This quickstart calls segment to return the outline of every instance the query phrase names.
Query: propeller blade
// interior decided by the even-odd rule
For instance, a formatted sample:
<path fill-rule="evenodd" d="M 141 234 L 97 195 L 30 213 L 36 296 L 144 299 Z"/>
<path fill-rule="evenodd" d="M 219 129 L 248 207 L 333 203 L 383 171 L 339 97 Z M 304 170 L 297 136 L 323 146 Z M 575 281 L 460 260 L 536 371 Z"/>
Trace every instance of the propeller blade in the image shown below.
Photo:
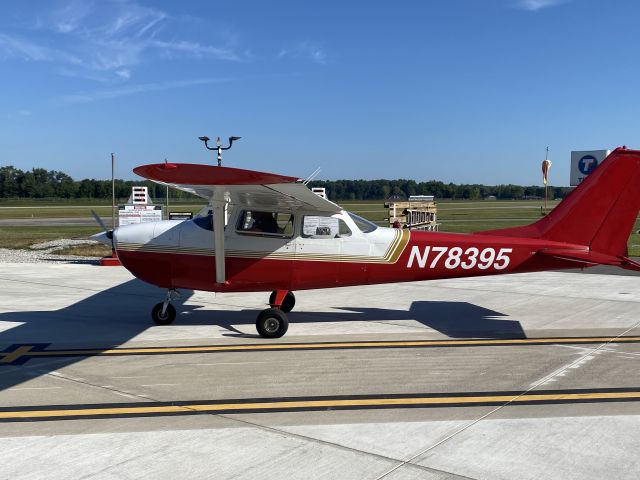
<path fill-rule="evenodd" d="M 97 213 L 93 210 L 91 210 L 91 212 L 94 218 L 98 224 L 103 230 L 107 231 L 108 229 L 106 225 Z"/>
<path fill-rule="evenodd" d="M 109 240 L 112 250 L 115 250 L 115 246 L 113 237 L 114 231 L 109 229 L 99 215 L 93 210 L 90 210 L 94 218 L 99 225 L 104 231 L 103 233 L 92 236 L 91 238 L 107 245 L 105 238 Z"/>

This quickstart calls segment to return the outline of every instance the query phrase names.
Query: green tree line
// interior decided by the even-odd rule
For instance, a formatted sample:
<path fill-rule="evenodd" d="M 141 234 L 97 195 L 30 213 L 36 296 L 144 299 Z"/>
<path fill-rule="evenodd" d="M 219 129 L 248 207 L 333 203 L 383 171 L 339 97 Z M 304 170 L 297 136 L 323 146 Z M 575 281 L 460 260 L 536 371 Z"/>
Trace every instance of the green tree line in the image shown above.
<path fill-rule="evenodd" d="M 333 200 L 382 200 L 392 196 L 405 197 L 412 195 L 433 195 L 438 199 L 464 199 L 475 200 L 494 196 L 499 199 L 519 199 L 527 197 L 544 197 L 544 186 L 499 185 L 491 186 L 476 184 L 463 184 L 445 183 L 434 180 L 423 182 L 402 179 L 396 180 L 378 179 L 380 180 L 353 180 L 313 181 L 308 186 L 326 188 L 328 197 Z M 0 167 L 0 198 L 61 198 L 65 199 L 82 198 L 107 199 L 111 197 L 111 181 L 91 179 L 75 180 L 63 172 L 38 168 L 26 172 L 12 166 Z M 133 181 L 115 180 L 115 196 L 120 199 L 129 197 L 132 185 L 146 185 L 149 189 L 149 194 L 154 198 L 162 198 L 166 195 L 165 187 L 150 181 Z M 549 187 L 548 198 L 562 198 L 570 191 L 569 187 Z M 194 195 L 172 189 L 170 196 L 174 199 L 194 199 Z"/>
<path fill-rule="evenodd" d="M 477 184 L 462 184 L 446 183 L 434 180 L 419 182 L 404 179 L 394 180 L 379 179 L 381 180 L 354 180 L 314 181 L 309 183 L 309 187 L 325 187 L 329 198 L 333 200 L 375 200 L 386 199 L 392 196 L 405 197 L 413 195 L 433 195 L 438 199 L 463 199 L 476 200 L 494 196 L 498 199 L 518 199 L 536 197 L 544 198 L 544 186 L 497 185 L 493 186 Z M 562 198 L 570 192 L 570 187 L 550 187 L 547 194 L 549 199 Z"/>
<path fill-rule="evenodd" d="M 85 179 L 77 181 L 63 172 L 39 168 L 35 168 L 30 171 L 23 171 L 12 166 L 0 167 L 0 198 L 55 198 L 70 199 L 77 198 L 110 199 L 112 194 L 112 180 Z M 131 195 L 131 186 L 148 186 L 149 194 L 152 198 L 163 198 L 166 194 L 166 187 L 150 181 L 133 181 L 115 180 L 115 196 L 119 199 L 126 199 Z M 197 197 L 186 192 L 171 189 L 170 197 L 174 199 L 192 199 Z"/>

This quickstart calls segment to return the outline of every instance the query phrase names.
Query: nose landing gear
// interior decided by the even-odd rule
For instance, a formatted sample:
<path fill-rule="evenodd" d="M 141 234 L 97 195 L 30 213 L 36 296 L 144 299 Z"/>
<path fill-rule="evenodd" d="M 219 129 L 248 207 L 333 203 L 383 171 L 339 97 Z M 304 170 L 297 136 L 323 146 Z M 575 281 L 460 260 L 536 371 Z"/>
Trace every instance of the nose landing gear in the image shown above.
<path fill-rule="evenodd" d="M 176 314 L 176 310 L 170 302 L 174 299 L 180 298 L 180 293 L 175 289 L 168 289 L 166 296 L 165 301 L 157 304 L 153 307 L 151 314 L 153 320 L 156 325 L 169 325 L 175 320 Z"/>
<path fill-rule="evenodd" d="M 283 336 L 288 329 L 288 319 L 286 314 L 292 310 L 295 304 L 295 297 L 293 292 L 286 290 L 277 290 L 272 292 L 269 298 L 269 303 L 271 307 L 262 311 L 258 316 L 256 322 L 256 328 L 261 337 L 268 338 L 279 338 Z"/>

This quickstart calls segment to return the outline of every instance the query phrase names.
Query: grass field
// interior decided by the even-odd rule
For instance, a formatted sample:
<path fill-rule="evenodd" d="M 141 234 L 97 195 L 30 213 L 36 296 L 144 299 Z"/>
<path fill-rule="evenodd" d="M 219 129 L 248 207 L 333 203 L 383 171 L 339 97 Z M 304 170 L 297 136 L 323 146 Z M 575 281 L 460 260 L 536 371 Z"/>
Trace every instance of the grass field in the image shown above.
<path fill-rule="evenodd" d="M 438 219 L 441 231 L 466 233 L 483 230 L 510 227 L 527 224 L 541 218 L 541 201 L 452 201 L 444 200 L 438 203 Z M 39 218 L 91 218 L 92 208 L 109 223 L 111 215 L 110 202 L 97 202 L 91 199 L 81 199 L 72 201 L 30 201 L 18 200 L 0 201 L 0 219 Z M 20 227 L 0 227 L 0 248 L 27 248 L 31 245 L 44 241 L 65 238 L 85 238 L 99 231 L 99 227 L 83 226 L 24 226 Z M 386 225 L 387 210 L 383 206 L 384 201 L 340 201 L 341 206 L 381 225 Z M 65 250 L 65 254 L 93 255 L 100 256 L 108 253 L 108 249 L 80 246 Z M 170 202 L 170 211 L 190 211 L 196 214 L 206 203 L 183 202 Z M 636 233 L 640 228 L 640 218 L 636 223 L 629 241 L 629 250 L 631 255 L 640 257 L 640 235 Z M 553 208 L 558 202 L 549 202 L 549 209 Z"/>

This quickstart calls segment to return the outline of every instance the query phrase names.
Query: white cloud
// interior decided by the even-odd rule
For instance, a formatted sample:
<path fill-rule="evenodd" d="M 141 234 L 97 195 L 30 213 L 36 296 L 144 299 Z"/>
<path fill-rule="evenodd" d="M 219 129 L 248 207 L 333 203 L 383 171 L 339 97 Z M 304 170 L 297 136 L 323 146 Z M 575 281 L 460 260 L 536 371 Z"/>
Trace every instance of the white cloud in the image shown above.
<path fill-rule="evenodd" d="M 570 0 L 518 0 L 517 7 L 525 10 L 532 11 L 537 11 L 541 9 L 556 6 L 565 3 Z"/>
<path fill-rule="evenodd" d="M 308 59 L 322 65 L 326 64 L 328 59 L 328 55 L 325 50 L 318 45 L 309 41 L 305 41 L 290 49 L 282 49 L 277 53 L 278 58 L 282 58 L 287 57 Z"/>
<path fill-rule="evenodd" d="M 124 80 L 128 80 L 130 77 L 130 71 L 126 69 L 122 69 L 120 70 L 116 70 L 115 73 L 116 75 Z"/>
<path fill-rule="evenodd" d="M 33 114 L 30 110 L 24 109 L 19 109 L 19 110 L 7 113 L 5 115 L 7 119 L 12 120 L 16 120 L 16 119 L 29 117 Z"/>
<path fill-rule="evenodd" d="M 224 83 L 232 80 L 229 78 L 203 78 L 197 79 L 151 83 L 135 85 L 129 85 L 111 89 L 102 90 L 91 92 L 85 92 L 53 98 L 50 102 L 51 105 L 56 106 L 91 103 L 99 101 L 137 94 L 161 91 L 179 88 L 184 88 L 193 86 Z"/>
<path fill-rule="evenodd" d="M 55 30 L 60 33 L 70 33 L 78 29 L 86 17 L 90 14 L 93 9 L 93 2 L 87 1 L 79 1 L 71 1 L 60 9 L 51 13 L 49 17 L 45 22 Z"/>
<path fill-rule="evenodd" d="M 0 59 L 15 58 L 32 61 L 47 61 L 56 63 L 56 71 L 61 74 L 106 82 L 122 82 L 130 79 L 139 65 L 159 57 L 171 58 L 184 57 L 230 61 L 243 61 L 249 58 L 246 53 L 235 51 L 236 37 L 223 30 L 222 35 L 234 44 L 224 42 L 220 45 L 208 45 L 175 37 L 175 32 L 180 30 L 182 20 L 173 19 L 163 11 L 126 1 L 113 0 L 100 2 L 73 0 L 69 1 L 56 10 L 39 14 L 30 28 L 39 31 L 38 42 L 28 39 L 28 35 L 19 36 L 0 33 Z M 46 45 L 56 45 L 55 49 Z"/>
<path fill-rule="evenodd" d="M 237 61 L 241 61 L 246 58 L 246 54 L 241 55 L 230 49 L 217 47 L 206 45 L 202 45 L 196 42 L 181 41 L 171 42 L 156 40 L 151 42 L 150 46 L 162 50 L 169 55 L 173 52 L 181 52 L 189 54 L 197 58 L 202 58 L 207 57 L 222 60 Z"/>
<path fill-rule="evenodd" d="M 30 61 L 38 61 L 61 62 L 74 65 L 78 65 L 83 62 L 80 58 L 61 50 L 43 46 L 21 38 L 0 33 L 0 58 L 10 58 L 15 57 Z"/>

